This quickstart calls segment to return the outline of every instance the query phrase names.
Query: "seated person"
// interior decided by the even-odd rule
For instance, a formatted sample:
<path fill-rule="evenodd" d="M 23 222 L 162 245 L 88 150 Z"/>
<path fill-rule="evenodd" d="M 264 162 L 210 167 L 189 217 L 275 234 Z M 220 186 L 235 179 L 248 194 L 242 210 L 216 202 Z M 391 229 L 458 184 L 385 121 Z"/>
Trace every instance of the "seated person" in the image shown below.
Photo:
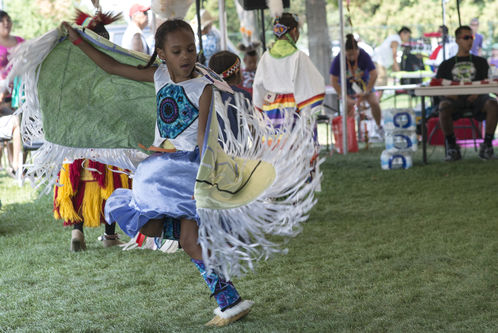
<path fill-rule="evenodd" d="M 457 145 L 453 127 L 453 120 L 458 119 L 465 110 L 472 110 L 473 117 L 479 121 L 486 120 L 486 124 L 484 142 L 480 145 L 479 156 L 483 159 L 489 159 L 493 158 L 493 149 L 492 142 L 497 123 L 498 111 L 498 105 L 497 101 L 486 94 L 482 95 L 476 95 L 442 96 L 439 105 L 439 119 L 442 130 L 445 136 L 446 150 L 446 161 L 453 161 L 461 159 L 460 147 Z M 470 26 L 460 26 L 455 32 L 458 49 L 457 55 L 441 63 L 435 77 L 455 81 L 478 81 L 486 79 L 488 75 L 489 66 L 486 59 L 475 55 L 470 54 L 473 42 L 473 35 Z"/>
<path fill-rule="evenodd" d="M 12 106 L 12 96 L 9 88 L 13 88 L 6 81 L 10 68 L 7 66 L 9 57 L 12 51 L 16 46 L 25 40 L 20 37 L 11 35 L 12 21 L 8 13 L 0 9 L 0 24 L 2 28 L 0 30 L 0 139 L 13 140 L 8 145 L 9 165 L 6 170 L 12 175 L 17 172 L 21 164 L 19 161 L 19 156 L 22 148 L 20 130 L 18 117 L 13 115 Z M 1 150 L 0 153 L 1 158 Z"/>
<path fill-rule="evenodd" d="M 8 152 L 8 156 L 9 166 L 6 168 L 10 175 L 14 176 L 19 170 L 20 165 L 19 161 L 21 149 L 21 139 L 19 123 L 18 117 L 15 115 L 13 115 L 13 111 L 9 108 L 10 103 L 4 102 L 0 104 L 0 139 L 12 140 L 12 142 L 7 143 Z M 2 150 L 0 150 L 0 160 L 1 158 Z"/>
<path fill-rule="evenodd" d="M 366 101 L 369 103 L 373 117 L 377 125 L 377 133 L 383 140 L 383 129 L 381 123 L 381 110 L 378 98 L 374 92 L 374 87 L 377 77 L 377 72 L 371 58 L 363 49 L 359 48 L 357 43 L 352 34 L 348 34 L 345 45 L 346 55 L 347 100 L 348 115 L 352 116 L 354 113 L 354 105 Z M 341 95 L 340 74 L 340 53 L 333 60 L 330 70 L 330 74 L 331 84 L 334 88 L 339 96 Z"/>

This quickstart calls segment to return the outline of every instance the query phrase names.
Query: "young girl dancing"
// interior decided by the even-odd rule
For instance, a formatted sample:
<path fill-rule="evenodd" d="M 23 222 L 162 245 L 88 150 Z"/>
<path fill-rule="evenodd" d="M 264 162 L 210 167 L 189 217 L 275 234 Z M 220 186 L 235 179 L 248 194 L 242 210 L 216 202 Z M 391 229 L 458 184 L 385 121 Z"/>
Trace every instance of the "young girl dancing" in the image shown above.
<path fill-rule="evenodd" d="M 215 73 L 196 63 L 196 51 L 194 34 L 189 24 L 181 20 L 176 19 L 166 21 L 158 27 L 155 37 L 156 50 L 147 65 L 138 68 L 121 63 L 96 49 L 67 24 L 63 24 L 69 34 L 69 40 L 106 72 L 134 80 L 154 82 L 156 92 L 157 116 L 155 127 L 155 140 L 149 150 L 156 152 L 142 161 L 134 171 L 133 189 L 116 189 L 106 202 L 105 213 L 107 223 L 117 222 L 123 231 L 132 237 L 139 231 L 146 235 L 177 240 L 201 273 L 218 304 L 214 317 L 207 326 L 224 326 L 247 315 L 254 302 L 242 299 L 230 280 L 231 276 L 240 275 L 254 268 L 254 262 L 282 251 L 279 240 L 297 235 L 315 201 L 313 194 L 320 181 L 320 176 L 308 182 L 308 175 L 311 169 L 312 128 L 305 122 L 294 123 L 294 117 L 288 117 L 277 135 L 285 140 L 275 140 L 273 145 L 263 144 L 263 139 L 274 135 L 275 129 L 265 127 L 269 120 L 242 111 L 236 113 L 241 125 L 238 139 L 225 130 L 226 140 L 221 148 L 217 114 L 225 115 L 227 105 L 223 103 L 218 88 L 231 89 Z M 162 61 L 157 65 L 156 56 Z"/>
<path fill-rule="evenodd" d="M 225 280 L 213 272 L 208 274 L 202 260 L 202 251 L 197 239 L 199 218 L 196 212 L 196 203 L 193 199 L 194 189 L 212 96 L 211 82 L 203 76 L 198 76 L 195 67 L 197 57 L 194 34 L 189 24 L 181 20 L 168 20 L 158 28 L 155 37 L 156 50 L 148 64 L 143 69 L 120 63 L 99 51 L 83 40 L 69 24 L 63 23 L 69 34 L 69 39 L 109 74 L 119 75 L 134 80 L 154 82 L 157 96 L 158 115 L 154 145 L 159 152 L 141 162 L 135 173 L 133 191 L 116 190 L 108 200 L 105 209 L 108 222 L 117 221 L 126 233 L 133 235 L 149 222 L 142 232 L 149 236 L 159 236 L 152 230 L 158 225 L 168 233 L 171 238 L 178 240 L 185 252 L 189 255 L 208 285 L 219 306 L 215 311 L 216 315 L 207 325 L 212 326 L 222 326 L 246 316 L 252 307 L 253 301 L 242 300 L 232 283 Z M 129 205 L 132 192 L 134 201 L 144 214 L 139 216 Z M 172 150 L 159 148 L 167 137 L 176 149 Z M 164 62 L 158 66 L 152 66 L 157 56 Z"/>

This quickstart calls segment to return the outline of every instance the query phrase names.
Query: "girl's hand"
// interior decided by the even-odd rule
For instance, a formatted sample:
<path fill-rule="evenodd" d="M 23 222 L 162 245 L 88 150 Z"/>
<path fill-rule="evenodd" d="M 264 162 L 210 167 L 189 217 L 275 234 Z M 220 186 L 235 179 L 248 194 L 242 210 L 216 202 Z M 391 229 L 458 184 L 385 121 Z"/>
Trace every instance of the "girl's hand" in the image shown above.
<path fill-rule="evenodd" d="M 68 37 L 71 42 L 75 42 L 76 40 L 80 38 L 80 36 L 76 30 L 68 23 L 64 21 L 64 22 L 61 23 L 61 27 L 65 29 L 68 33 Z"/>

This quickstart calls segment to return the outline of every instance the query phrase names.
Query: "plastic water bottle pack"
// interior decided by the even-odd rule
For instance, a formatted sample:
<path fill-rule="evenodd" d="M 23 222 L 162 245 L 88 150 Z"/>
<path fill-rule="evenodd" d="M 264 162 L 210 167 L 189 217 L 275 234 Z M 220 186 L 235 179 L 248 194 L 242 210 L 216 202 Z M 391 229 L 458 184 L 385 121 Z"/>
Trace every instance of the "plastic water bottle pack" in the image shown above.
<path fill-rule="evenodd" d="M 415 131 L 416 129 L 415 115 L 412 109 L 389 109 L 384 111 L 383 112 L 383 126 L 385 131 L 401 130 L 408 131 Z"/>
<path fill-rule="evenodd" d="M 415 131 L 407 131 L 398 130 L 394 131 L 385 131 L 385 143 L 386 149 L 390 149 L 407 150 L 414 152 L 417 150 L 417 136 Z"/>
<path fill-rule="evenodd" d="M 409 169 L 412 165 L 412 154 L 410 151 L 404 150 L 391 149 L 387 149 L 382 152 L 381 157 L 381 168 L 385 170 L 398 169 Z"/>
<path fill-rule="evenodd" d="M 417 140 L 415 115 L 412 109 L 390 109 L 384 111 L 384 122 L 383 126 L 385 131 L 385 142 L 386 150 L 383 151 L 381 155 L 381 166 L 383 170 L 398 169 L 406 169 L 412 167 L 412 153 L 417 150 Z"/>

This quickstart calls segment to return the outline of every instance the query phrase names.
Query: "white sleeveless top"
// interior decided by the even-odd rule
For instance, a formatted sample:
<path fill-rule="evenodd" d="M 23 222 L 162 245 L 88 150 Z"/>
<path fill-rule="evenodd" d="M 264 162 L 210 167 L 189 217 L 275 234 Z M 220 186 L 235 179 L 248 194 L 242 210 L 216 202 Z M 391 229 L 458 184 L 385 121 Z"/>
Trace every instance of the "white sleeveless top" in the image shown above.
<path fill-rule="evenodd" d="M 203 76 L 178 83 L 173 82 L 168 71 L 166 64 L 160 64 L 154 75 L 154 80 L 156 95 L 168 84 L 170 84 L 182 87 L 186 98 L 198 111 L 200 98 L 206 85 L 213 83 Z M 183 150 L 190 151 L 194 150 L 197 145 L 198 120 L 197 118 L 175 138 L 162 137 L 158 126 L 159 118 L 159 112 L 158 112 L 155 129 L 155 138 L 152 146 L 160 147 L 164 140 L 167 139 L 174 145 L 177 150 Z M 180 101 L 179 103 L 180 112 L 182 103 Z M 161 101 L 157 100 L 159 105 Z"/>
<path fill-rule="evenodd" d="M 401 38 L 398 34 L 394 34 L 387 37 L 382 43 L 382 44 L 375 49 L 373 58 L 374 62 L 380 64 L 384 67 L 387 68 L 393 65 L 394 61 L 391 46 L 392 42 L 397 42 L 398 46 L 397 50 L 401 50 L 400 49 L 402 42 Z"/>

